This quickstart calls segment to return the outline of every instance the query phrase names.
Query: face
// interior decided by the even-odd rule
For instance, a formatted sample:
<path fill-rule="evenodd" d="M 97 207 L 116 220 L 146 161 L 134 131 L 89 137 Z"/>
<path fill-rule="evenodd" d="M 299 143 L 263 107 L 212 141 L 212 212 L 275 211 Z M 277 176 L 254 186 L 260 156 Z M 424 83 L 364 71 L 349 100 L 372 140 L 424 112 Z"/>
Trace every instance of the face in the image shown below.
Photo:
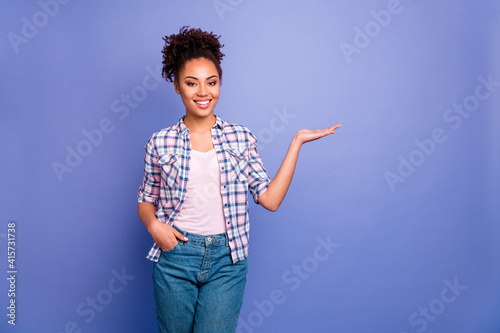
<path fill-rule="evenodd" d="M 199 118 L 198 117 L 204 118 L 213 114 L 213 110 L 218 101 L 220 92 L 220 80 L 217 69 L 211 60 L 203 58 L 189 60 L 179 72 L 178 77 L 174 82 L 175 91 L 180 94 L 183 102 L 186 108 L 186 116 Z"/>

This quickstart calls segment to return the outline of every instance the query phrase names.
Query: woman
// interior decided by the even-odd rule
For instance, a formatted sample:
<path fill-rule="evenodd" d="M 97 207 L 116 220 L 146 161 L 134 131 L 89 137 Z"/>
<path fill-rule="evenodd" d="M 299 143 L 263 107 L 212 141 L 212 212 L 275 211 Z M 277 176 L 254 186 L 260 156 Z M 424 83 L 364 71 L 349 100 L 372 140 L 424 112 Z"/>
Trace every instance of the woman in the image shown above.
<path fill-rule="evenodd" d="M 251 193 L 256 203 L 271 211 L 276 211 L 283 200 L 291 182 L 301 144 L 334 133 L 339 124 L 320 130 L 302 129 L 295 134 L 279 171 L 271 181 L 256 149 L 256 138 L 246 127 L 226 122 L 213 112 L 219 98 L 222 73 L 220 63 L 223 56 L 219 36 L 196 29 L 183 28 L 176 34 L 164 37 L 162 77 L 173 83 L 185 106 L 185 115 L 173 126 L 153 134 L 146 146 L 144 179 L 138 193 L 138 215 L 155 242 L 147 257 L 154 262 L 153 274 L 155 309 L 160 332 L 235 332 L 242 303 L 246 280 L 249 228 L 247 192 Z"/>

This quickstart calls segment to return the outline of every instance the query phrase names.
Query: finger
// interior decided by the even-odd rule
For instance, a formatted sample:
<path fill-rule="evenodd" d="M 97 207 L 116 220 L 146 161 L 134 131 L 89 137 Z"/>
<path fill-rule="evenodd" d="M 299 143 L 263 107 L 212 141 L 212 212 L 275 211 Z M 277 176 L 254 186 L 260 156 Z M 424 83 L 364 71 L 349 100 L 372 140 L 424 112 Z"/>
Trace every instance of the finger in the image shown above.
<path fill-rule="evenodd" d="M 187 241 L 189 239 L 187 238 L 179 232 L 178 231 L 174 229 L 174 234 L 176 238 L 183 241 Z"/>
<path fill-rule="evenodd" d="M 337 124 L 328 128 L 317 130 L 314 131 L 317 136 L 317 138 L 321 138 L 328 135 L 336 133 L 336 129 L 342 126 L 341 124 Z"/>
<path fill-rule="evenodd" d="M 342 124 L 338 124 L 334 125 L 326 129 L 328 132 L 328 134 L 332 134 L 336 133 L 336 129 L 342 126 Z"/>
<path fill-rule="evenodd" d="M 335 129 L 333 126 L 325 129 L 320 130 L 318 133 L 320 136 L 321 137 L 335 133 L 335 131 L 336 127 Z"/>
<path fill-rule="evenodd" d="M 333 130 L 333 131 L 342 126 L 343 125 L 339 123 L 339 124 L 334 125 L 328 128 L 329 130 Z"/>

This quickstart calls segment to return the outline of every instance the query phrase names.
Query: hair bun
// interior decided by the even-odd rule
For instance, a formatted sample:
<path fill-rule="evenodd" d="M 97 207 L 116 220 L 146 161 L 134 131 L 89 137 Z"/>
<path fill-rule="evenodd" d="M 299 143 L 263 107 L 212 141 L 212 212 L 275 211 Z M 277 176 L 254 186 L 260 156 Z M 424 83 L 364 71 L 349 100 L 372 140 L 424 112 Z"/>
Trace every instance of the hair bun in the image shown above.
<path fill-rule="evenodd" d="M 208 33 L 198 28 L 193 28 L 189 29 L 189 26 L 183 26 L 178 33 L 163 37 L 165 44 L 162 51 L 163 55 L 163 65 L 162 76 L 168 81 L 172 82 L 186 61 L 198 58 L 206 58 L 212 61 L 219 71 L 219 77 L 223 74 L 219 66 L 224 55 L 220 50 L 223 46 L 219 41 L 220 36 L 213 34 L 213 32 Z"/>

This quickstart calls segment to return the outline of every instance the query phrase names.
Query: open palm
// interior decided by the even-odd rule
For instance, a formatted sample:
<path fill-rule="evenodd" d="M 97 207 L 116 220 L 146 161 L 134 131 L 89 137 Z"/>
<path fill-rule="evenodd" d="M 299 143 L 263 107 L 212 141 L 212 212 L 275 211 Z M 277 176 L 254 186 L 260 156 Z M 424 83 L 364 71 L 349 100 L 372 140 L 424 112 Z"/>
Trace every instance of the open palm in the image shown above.
<path fill-rule="evenodd" d="M 336 129 L 342 126 L 341 124 L 337 124 L 324 129 L 314 129 L 316 130 L 302 129 L 300 130 L 296 133 L 296 137 L 299 142 L 303 144 L 304 143 L 316 140 L 325 136 L 335 133 Z"/>

